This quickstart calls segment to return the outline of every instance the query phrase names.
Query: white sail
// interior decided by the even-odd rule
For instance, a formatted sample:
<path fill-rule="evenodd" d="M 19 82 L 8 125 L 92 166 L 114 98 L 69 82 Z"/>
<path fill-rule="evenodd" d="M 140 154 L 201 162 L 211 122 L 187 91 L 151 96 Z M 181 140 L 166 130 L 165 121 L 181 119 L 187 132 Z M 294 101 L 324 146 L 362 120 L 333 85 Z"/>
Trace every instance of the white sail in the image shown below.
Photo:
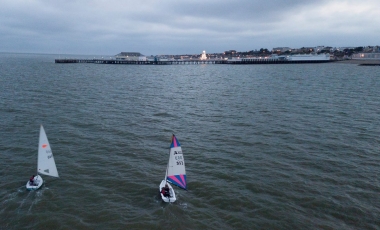
<path fill-rule="evenodd" d="M 39 174 L 43 174 L 55 177 L 59 177 L 58 173 L 54 159 L 49 142 L 48 141 L 46 134 L 42 125 L 41 124 L 39 141 L 38 152 L 38 160 L 37 171 Z"/>
<path fill-rule="evenodd" d="M 186 175 L 184 158 L 180 144 L 176 137 L 173 134 L 172 138 L 172 142 L 170 148 L 170 153 L 167 171 L 167 181 L 180 187 L 186 190 L 187 188 Z"/>

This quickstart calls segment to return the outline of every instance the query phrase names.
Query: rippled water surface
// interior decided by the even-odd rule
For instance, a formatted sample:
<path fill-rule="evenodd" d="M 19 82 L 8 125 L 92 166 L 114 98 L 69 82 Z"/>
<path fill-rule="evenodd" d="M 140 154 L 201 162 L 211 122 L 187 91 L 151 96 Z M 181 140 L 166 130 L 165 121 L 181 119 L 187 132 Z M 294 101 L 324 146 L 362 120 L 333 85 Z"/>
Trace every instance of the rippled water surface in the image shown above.
<path fill-rule="evenodd" d="M 0 229 L 248 229 L 380 229 L 380 155 L 380 68 L 338 63 L 320 64 L 273 65 L 183 65 L 161 66 L 83 64 L 54 64 L 55 55 L 0 54 L 0 170 L 2 179 L 0 185 Z M 165 174 L 171 134 L 175 133 L 181 144 L 185 159 L 188 182 L 188 191 L 177 189 L 177 201 L 172 204 L 163 203 L 158 196 L 158 187 Z M 25 185 L 29 177 L 36 172 L 38 136 L 40 124 L 44 125 L 61 178 L 43 177 L 46 183 L 37 191 L 26 191 Z"/>

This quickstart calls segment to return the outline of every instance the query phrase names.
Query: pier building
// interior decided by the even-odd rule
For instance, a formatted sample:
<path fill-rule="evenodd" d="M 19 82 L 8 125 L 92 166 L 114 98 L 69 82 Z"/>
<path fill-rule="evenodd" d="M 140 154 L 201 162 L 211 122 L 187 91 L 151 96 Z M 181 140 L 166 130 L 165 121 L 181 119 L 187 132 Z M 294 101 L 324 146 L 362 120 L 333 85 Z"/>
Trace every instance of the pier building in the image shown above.
<path fill-rule="evenodd" d="M 145 56 L 138 52 L 122 52 L 114 56 L 116 60 L 125 61 L 145 61 L 147 60 L 146 56 Z"/>
<path fill-rule="evenodd" d="M 203 51 L 201 56 L 200 59 L 201 60 L 206 60 L 207 59 L 206 52 L 207 51 Z"/>

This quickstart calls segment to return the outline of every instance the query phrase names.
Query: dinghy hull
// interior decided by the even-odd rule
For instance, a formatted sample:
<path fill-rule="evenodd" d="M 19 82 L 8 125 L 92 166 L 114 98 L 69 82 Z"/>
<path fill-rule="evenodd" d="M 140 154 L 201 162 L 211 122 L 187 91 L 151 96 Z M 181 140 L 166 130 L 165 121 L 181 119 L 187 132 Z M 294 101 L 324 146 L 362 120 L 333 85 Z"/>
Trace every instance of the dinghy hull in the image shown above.
<path fill-rule="evenodd" d="M 176 201 L 176 195 L 174 191 L 174 190 L 170 184 L 171 183 L 169 183 L 164 180 L 162 180 L 162 182 L 160 184 L 159 189 L 160 195 L 162 199 L 164 202 L 168 202 L 172 203 Z M 165 197 L 161 192 L 162 188 L 165 187 L 165 184 L 168 184 L 170 195 L 170 197 Z"/>
<path fill-rule="evenodd" d="M 26 184 L 26 189 L 29 190 L 35 190 L 39 189 L 42 185 L 43 184 L 43 180 L 41 176 L 39 175 L 38 175 L 34 177 L 34 185 L 31 185 L 29 181 Z"/>

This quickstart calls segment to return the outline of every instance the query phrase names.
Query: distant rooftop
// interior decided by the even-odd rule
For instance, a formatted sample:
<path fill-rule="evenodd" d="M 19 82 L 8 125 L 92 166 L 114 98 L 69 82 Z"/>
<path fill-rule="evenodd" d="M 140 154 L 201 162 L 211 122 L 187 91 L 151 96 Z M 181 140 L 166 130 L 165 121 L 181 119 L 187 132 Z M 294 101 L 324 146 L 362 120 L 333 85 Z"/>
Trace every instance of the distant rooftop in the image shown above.
<path fill-rule="evenodd" d="M 117 56 L 123 56 L 136 57 L 145 56 L 138 52 L 122 52 L 116 55 Z"/>

